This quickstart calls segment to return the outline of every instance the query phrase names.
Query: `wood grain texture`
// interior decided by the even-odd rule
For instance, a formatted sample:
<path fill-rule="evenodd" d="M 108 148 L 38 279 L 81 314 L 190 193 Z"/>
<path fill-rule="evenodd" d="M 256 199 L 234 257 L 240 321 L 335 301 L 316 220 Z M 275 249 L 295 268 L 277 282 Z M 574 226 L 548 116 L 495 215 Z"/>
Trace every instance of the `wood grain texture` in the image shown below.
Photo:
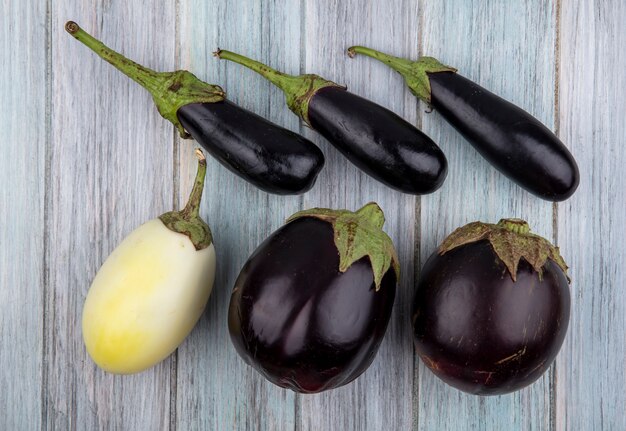
<path fill-rule="evenodd" d="M 394 240 L 401 263 L 401 281 L 398 286 L 392 318 L 385 338 L 373 364 L 363 375 L 350 385 L 317 395 L 299 397 L 298 429 L 307 430 L 397 430 L 410 428 L 412 421 L 413 354 L 409 326 L 409 307 L 413 280 L 414 226 L 416 198 L 391 190 L 359 170 L 331 145 L 313 131 L 307 131 L 306 135 L 320 145 L 326 156 L 326 167 L 313 190 L 304 196 L 304 206 L 357 209 L 371 200 L 378 202 L 386 216 L 385 230 Z M 347 86 L 348 90 L 377 102 L 402 116 L 412 123 L 416 121 L 416 102 L 403 88 L 403 83 L 393 79 L 393 71 L 366 59 L 350 60 L 346 54 L 346 49 L 353 44 L 369 44 L 410 56 L 417 56 L 418 35 L 413 27 L 418 18 L 417 3 L 412 1 L 396 0 L 387 2 L 332 1 L 322 2 L 306 2 L 305 33 L 306 60 L 304 65 L 305 73 L 313 73 Z"/>
<path fill-rule="evenodd" d="M 557 363 L 557 399 L 556 430 L 626 430 L 625 362 L 626 358 L 626 278 L 623 266 L 626 261 L 625 231 L 626 195 L 626 178 L 623 173 L 626 162 L 626 50 L 626 4 L 622 1 L 563 2 L 561 19 L 560 92 L 559 114 L 561 135 L 577 158 L 581 174 L 580 189 L 571 199 L 559 206 L 558 221 L 558 242 L 571 268 L 572 309 L 569 333 Z"/>
<path fill-rule="evenodd" d="M 5 136 L 0 148 L 0 430 L 44 429 L 387 430 L 405 429 L 426 430 L 626 430 L 626 371 L 626 279 L 620 266 L 626 261 L 625 229 L 626 103 L 626 4 L 619 0 L 484 2 L 479 0 L 362 2 L 355 0 L 288 1 L 161 1 L 147 8 L 139 3 L 103 0 L 90 4 L 66 0 L 41 2 L 9 0 L 0 5 L 0 128 Z M 133 376 L 111 376 L 98 369 L 85 352 L 81 331 L 82 306 L 91 280 L 108 254 L 135 227 L 185 201 L 195 172 L 194 142 L 176 139 L 173 126 L 159 116 L 148 94 L 66 34 L 62 26 L 70 18 L 114 48 L 156 70 L 188 69 L 204 80 L 223 86 L 232 101 L 312 139 L 322 147 L 327 161 L 315 187 L 302 197 L 278 197 L 261 192 L 210 159 L 201 214 L 213 228 L 218 257 L 218 277 L 204 317 L 175 355 L 149 371 Z M 295 210 L 317 206 L 355 209 L 372 200 L 379 202 L 387 217 L 385 229 L 396 242 L 403 268 L 390 328 L 372 367 L 354 383 L 334 391 L 303 397 L 268 383 L 238 357 L 229 340 L 226 317 L 232 285 L 248 255 Z M 474 220 L 494 221 L 511 216 L 526 218 L 535 232 L 557 241 L 572 271 L 572 313 L 569 332 L 555 367 L 531 387 L 507 396 L 482 398 L 463 394 L 441 383 L 413 355 L 409 315 L 415 281 L 425 260 L 452 229 Z M 430 55 L 459 68 L 460 73 L 525 108 L 558 133 L 580 163 L 581 187 L 571 199 L 555 206 L 528 194 L 496 171 L 435 112 L 427 114 L 393 71 L 368 58 L 347 59 L 344 48 L 358 43 L 407 57 Z M 449 160 L 449 175 L 441 191 L 417 199 L 392 191 L 358 170 L 318 134 L 305 128 L 285 106 L 283 94 L 252 71 L 211 57 L 217 46 L 246 54 L 290 73 L 313 72 L 343 84 L 419 125 L 441 146 Z"/>
<path fill-rule="evenodd" d="M 165 362 L 146 372 L 132 376 L 115 376 L 98 369 L 86 353 L 81 334 L 81 312 L 87 291 L 96 272 L 107 256 L 131 230 L 171 209 L 173 183 L 172 170 L 172 126 L 159 116 L 149 94 L 64 32 L 64 22 L 71 18 L 109 45 L 149 67 L 162 70 L 172 70 L 174 66 L 174 10 L 170 1 L 151 8 L 133 7 L 125 2 L 100 2 L 78 6 L 73 1 L 56 1 L 52 10 L 52 144 L 50 149 L 49 216 L 47 275 L 49 282 L 46 298 L 48 311 L 45 338 L 46 387 L 44 427 L 48 429 L 163 429 L 169 424 L 169 361 Z"/>
<path fill-rule="evenodd" d="M 282 225 L 287 217 L 301 208 L 302 196 L 281 197 L 262 192 L 229 171 L 210 158 L 201 213 L 213 230 L 218 262 L 215 285 L 204 316 L 189 338 L 178 350 L 176 420 L 178 429 L 253 430 L 293 430 L 295 419 L 295 393 L 273 386 L 240 359 L 230 341 L 227 324 L 227 310 L 234 282 L 247 258 L 270 233 Z M 285 107 L 284 96 L 259 76 L 241 66 L 214 58 L 211 53 L 219 47 L 251 56 L 286 71 L 296 73 L 300 66 L 300 22 L 301 12 L 299 2 L 280 0 L 265 2 L 232 1 L 207 3 L 195 0 L 181 1 L 180 10 L 181 65 L 205 80 L 222 86 L 230 100 L 289 129 L 299 131 L 299 121 Z M 181 190 L 189 190 L 195 165 L 190 142 L 180 142 Z"/>
<path fill-rule="evenodd" d="M 459 1 L 424 2 L 423 13 L 422 54 L 436 57 L 444 63 L 458 68 L 460 73 L 527 110 L 551 128 L 555 126 L 554 105 L 556 8 L 550 2 L 531 0 L 516 2 Z M 504 217 L 519 217 L 528 221 L 533 231 L 547 238 L 552 238 L 552 205 L 524 191 L 489 165 L 438 113 L 423 114 L 423 130 L 441 146 L 449 161 L 449 175 L 440 192 L 422 198 L 421 213 L 421 265 L 425 262 L 441 241 L 455 228 L 475 220 L 495 222 Z M 473 429 L 531 430 L 549 429 L 551 417 L 551 371 L 530 387 L 510 395 L 495 397 L 477 397 L 460 392 L 446 385 L 420 363 L 416 397 L 418 430 L 442 429 L 454 430 Z"/>
<path fill-rule="evenodd" d="M 44 245 L 44 229 L 45 145 L 47 137 L 46 120 L 47 101 L 46 8 L 44 2 L 12 0 L 3 3 L 0 15 L 0 53 L 2 60 L 0 67 L 0 125 L 3 135 L 0 149 L 0 381 L 0 429 L 17 430 L 40 427 L 42 407 L 41 398 L 44 261 L 42 257 Z"/>

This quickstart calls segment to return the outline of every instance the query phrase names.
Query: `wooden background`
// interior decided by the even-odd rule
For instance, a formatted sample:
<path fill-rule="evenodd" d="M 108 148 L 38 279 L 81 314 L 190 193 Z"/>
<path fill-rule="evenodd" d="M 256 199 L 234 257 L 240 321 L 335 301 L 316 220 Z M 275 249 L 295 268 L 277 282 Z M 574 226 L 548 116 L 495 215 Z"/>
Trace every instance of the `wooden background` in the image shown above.
<path fill-rule="evenodd" d="M 131 1 L 3 0 L 0 4 L 0 268 L 0 429 L 255 430 L 626 430 L 626 297 L 625 284 L 626 238 L 626 3 L 622 0 L 532 0 L 508 1 L 454 0 L 320 1 L 170 0 L 147 6 Z M 313 189 L 303 196 L 279 197 L 260 192 L 210 159 L 202 213 L 213 229 L 218 255 L 218 277 L 204 317 L 176 354 L 153 369 L 135 376 L 112 376 L 97 369 L 85 352 L 80 331 L 81 310 L 90 282 L 106 256 L 135 226 L 183 203 L 195 172 L 194 143 L 177 139 L 173 127 L 159 116 L 148 94 L 66 34 L 62 26 L 70 18 L 114 48 L 158 71 L 185 67 L 207 81 L 221 85 L 232 101 L 312 139 L 326 153 L 326 166 Z M 246 257 L 295 210 L 316 206 L 356 209 L 370 200 L 378 201 L 388 216 L 385 228 L 396 242 L 404 271 L 390 327 L 373 366 L 353 384 L 321 395 L 304 396 L 270 385 L 238 358 L 227 336 L 226 310 L 233 282 Z M 557 242 L 571 268 L 572 312 L 568 336 L 554 366 L 535 384 L 511 395 L 485 398 L 463 394 L 438 381 L 414 356 L 409 325 L 410 299 L 422 263 L 451 230 L 473 220 L 494 222 L 503 217 L 523 217 L 536 232 Z M 560 135 L 578 161 L 582 179 L 577 193 L 565 203 L 551 204 L 524 192 L 488 165 L 436 112 L 428 114 L 391 70 L 363 56 L 350 61 L 344 51 L 350 44 L 362 44 L 410 58 L 426 53 L 457 67 L 461 73 L 531 112 Z M 389 108 L 418 125 L 440 145 L 450 161 L 447 181 L 437 193 L 417 198 L 391 191 L 356 169 L 322 138 L 304 127 L 286 107 L 281 93 L 254 73 L 211 57 L 217 46 L 252 56 L 290 73 L 315 72 Z"/>

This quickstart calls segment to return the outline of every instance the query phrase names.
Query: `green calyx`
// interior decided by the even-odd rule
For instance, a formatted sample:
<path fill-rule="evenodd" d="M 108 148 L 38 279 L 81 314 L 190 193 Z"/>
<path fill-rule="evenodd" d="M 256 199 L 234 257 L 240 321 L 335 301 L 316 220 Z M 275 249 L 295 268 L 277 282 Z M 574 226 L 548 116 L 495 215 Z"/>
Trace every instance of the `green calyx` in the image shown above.
<path fill-rule="evenodd" d="M 404 78 L 412 93 L 426 103 L 431 103 L 431 88 L 429 78 L 429 73 L 446 72 L 457 72 L 457 69 L 444 65 L 436 59 L 432 57 L 422 57 L 416 61 L 412 61 L 405 59 L 389 55 L 363 46 L 355 46 L 348 48 L 348 55 L 352 58 L 357 54 L 362 54 L 378 60 L 386 64 L 401 74 Z"/>
<path fill-rule="evenodd" d="M 132 61 L 108 47 L 83 30 L 74 21 L 68 21 L 65 26 L 66 31 L 120 71 L 150 92 L 160 114 L 174 124 L 183 138 L 191 137 L 184 129 L 177 116 L 177 112 L 180 107 L 194 103 L 216 103 L 224 100 L 225 94 L 221 87 L 205 83 L 188 71 L 182 70 L 171 72 L 158 72 L 140 65 Z"/>
<path fill-rule="evenodd" d="M 439 247 L 438 252 L 442 255 L 460 246 L 484 240 L 489 241 L 498 258 L 504 263 L 513 281 L 516 281 L 518 265 L 521 258 L 525 259 L 539 275 L 541 280 L 544 266 L 548 258 L 553 260 L 562 270 L 568 279 L 567 271 L 568 267 L 559 252 L 559 248 L 554 246 L 547 239 L 531 233 L 527 222 L 520 219 L 502 219 L 496 224 L 474 222 L 457 229 L 446 238 Z"/>
<path fill-rule="evenodd" d="M 230 51 L 218 49 L 213 55 L 219 58 L 232 61 L 242 65 L 260 74 L 283 91 L 285 95 L 287 104 L 290 109 L 311 127 L 311 125 L 308 114 L 309 103 L 312 97 L 321 89 L 327 87 L 336 87 L 346 89 L 344 87 L 313 74 L 307 74 L 296 76 L 283 73 L 261 63 Z"/>
<path fill-rule="evenodd" d="M 400 264 L 392 240 L 382 229 L 385 220 L 383 211 L 376 203 L 370 202 L 356 212 L 345 210 L 337 210 L 321 208 L 315 208 L 298 212 L 292 215 L 287 222 L 304 217 L 313 217 L 326 221 L 332 225 L 334 233 L 334 241 L 339 254 L 339 272 L 345 272 L 355 262 L 368 255 L 374 275 L 375 290 L 379 290 L 383 278 L 391 266 L 395 272 L 398 282 L 400 275 Z"/>
<path fill-rule="evenodd" d="M 159 218 L 170 231 L 187 235 L 197 250 L 201 250 L 212 244 L 212 234 L 208 225 L 199 215 L 199 211 L 204 185 L 204 181 L 206 173 L 206 159 L 202 151 L 196 148 L 196 156 L 198 159 L 198 167 L 193 187 L 186 205 L 182 211 L 173 211 L 163 214 Z"/>

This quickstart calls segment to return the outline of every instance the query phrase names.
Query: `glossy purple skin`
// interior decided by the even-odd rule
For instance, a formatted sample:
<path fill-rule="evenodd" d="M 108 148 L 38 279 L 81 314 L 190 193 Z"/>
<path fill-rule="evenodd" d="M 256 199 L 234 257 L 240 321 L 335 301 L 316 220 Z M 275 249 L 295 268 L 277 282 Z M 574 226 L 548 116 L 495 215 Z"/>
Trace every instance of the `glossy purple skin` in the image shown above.
<path fill-rule="evenodd" d="M 369 100 L 338 87 L 324 87 L 316 92 L 309 102 L 308 114 L 312 127 L 321 134 L 347 158 L 359 168 L 377 180 L 394 189 L 405 193 L 418 195 L 431 193 L 441 187 L 447 175 L 447 161 L 442 151 L 428 136 L 393 112 Z"/>
<path fill-rule="evenodd" d="M 282 195 L 300 194 L 309 190 L 314 184 L 318 175 L 324 164 L 324 156 L 317 146 L 300 135 L 277 125 L 227 100 L 214 103 L 194 103 L 182 106 L 177 113 L 179 120 L 183 126 L 199 144 L 224 166 L 234 173 L 266 192 Z"/>
<path fill-rule="evenodd" d="M 544 199 L 552 201 L 561 201 L 570 197 L 579 185 L 579 173 L 577 165 L 571 153 L 552 131 L 527 112 L 457 73 L 449 72 L 438 72 L 428 74 L 431 87 L 431 105 L 472 144 L 480 154 L 500 171 L 528 191 Z"/>
<path fill-rule="evenodd" d="M 544 267 L 542 280 L 524 258 L 520 261 L 516 282 L 513 282 L 503 263 L 498 259 L 488 241 L 480 241 L 453 249 L 442 256 L 435 252 L 425 264 L 414 299 L 413 326 L 416 350 L 426 365 L 439 377 L 452 386 L 469 393 L 483 395 L 498 395 L 518 390 L 534 382 L 550 367 L 562 344 L 568 327 L 570 308 L 570 295 L 568 282 L 562 270 L 550 259 Z"/>
<path fill-rule="evenodd" d="M 366 257 L 357 261 L 344 273 L 338 272 L 339 258 L 334 242 L 332 226 L 327 222 L 307 217 L 294 220 L 277 230 L 261 244 L 245 264 L 235 284 L 229 307 L 229 329 L 232 342 L 241 357 L 274 384 L 303 393 L 314 393 L 338 387 L 349 383 L 365 371 L 373 361 L 386 330 L 391 314 L 396 288 L 396 274 L 390 269 L 383 278 L 379 291 L 375 291 L 371 267 Z"/>

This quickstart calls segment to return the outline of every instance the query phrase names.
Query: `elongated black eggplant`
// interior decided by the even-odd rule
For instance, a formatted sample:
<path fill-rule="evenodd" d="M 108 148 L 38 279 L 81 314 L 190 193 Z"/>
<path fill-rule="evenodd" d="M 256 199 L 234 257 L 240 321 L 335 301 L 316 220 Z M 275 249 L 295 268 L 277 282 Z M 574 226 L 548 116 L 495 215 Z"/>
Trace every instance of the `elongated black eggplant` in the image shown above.
<path fill-rule="evenodd" d="M 429 137 L 388 109 L 347 91 L 345 87 L 311 74 L 296 76 L 284 74 L 263 64 L 229 51 L 219 49 L 214 54 L 219 58 L 233 61 L 243 65 L 257 72 L 281 89 L 285 94 L 289 108 L 312 128 L 318 131 L 346 157 L 359 168 L 382 183 L 401 192 L 417 195 L 431 193 L 441 186 L 447 174 L 447 161 L 441 150 Z"/>
<path fill-rule="evenodd" d="M 348 54 L 353 57 L 358 53 L 374 58 L 390 66 L 404 77 L 412 93 L 433 107 L 473 145 L 479 153 L 500 171 L 529 192 L 549 201 L 563 201 L 574 193 L 579 183 L 579 171 L 573 156 L 553 132 L 526 111 L 494 94 L 457 73 L 456 69 L 444 65 L 432 57 L 423 57 L 415 62 L 392 56 L 361 46 L 355 46 L 348 49 Z"/>
<path fill-rule="evenodd" d="M 232 342 L 241 357 L 274 384 L 303 393 L 314 393 L 345 385 L 361 375 L 373 361 L 386 330 L 391 314 L 399 272 L 399 264 L 392 241 L 382 230 L 384 215 L 376 203 L 369 203 L 356 212 L 316 208 L 294 214 L 285 225 L 269 236 L 248 259 L 236 281 L 230 301 L 228 323 Z"/>
<path fill-rule="evenodd" d="M 175 125 L 183 138 L 192 137 L 215 158 L 228 169 L 266 192 L 283 195 L 304 193 L 312 187 L 324 163 L 324 156 L 317 146 L 300 135 L 279 126 L 225 99 L 225 94 L 221 88 L 201 81 L 188 71 L 180 70 L 173 72 L 157 72 L 135 63 L 109 48 L 83 30 L 75 23 L 71 21 L 64 26 L 69 33 L 123 73 L 149 91 L 161 115 Z"/>

